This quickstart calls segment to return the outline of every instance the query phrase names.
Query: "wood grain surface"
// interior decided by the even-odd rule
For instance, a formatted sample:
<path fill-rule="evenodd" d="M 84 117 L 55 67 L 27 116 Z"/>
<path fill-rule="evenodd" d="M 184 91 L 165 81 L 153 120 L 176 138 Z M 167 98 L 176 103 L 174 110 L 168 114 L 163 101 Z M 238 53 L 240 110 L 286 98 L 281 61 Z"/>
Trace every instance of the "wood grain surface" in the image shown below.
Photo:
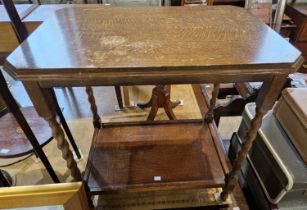
<path fill-rule="evenodd" d="M 211 187 L 220 187 L 224 185 L 224 172 L 219 160 L 219 156 L 214 146 L 208 126 L 199 123 L 185 123 L 126 126 L 117 126 L 100 129 L 94 139 L 93 151 L 88 163 L 89 176 L 84 178 L 88 181 L 89 188 L 92 193 L 97 193 L 128 190 L 139 191 L 147 191 L 173 189 Z M 178 135 L 179 130 L 186 130 Z"/>
<path fill-rule="evenodd" d="M 115 77 L 119 74 L 126 77 L 126 82 L 121 78 L 121 83 L 128 83 L 129 77 L 141 74 L 144 78 L 148 74 L 161 78 L 166 77 L 167 73 L 175 71 L 182 76 L 199 73 L 215 73 L 217 69 L 223 74 L 248 73 L 282 73 L 294 71 L 290 66 L 300 58 L 300 52 L 258 19 L 243 9 L 229 6 L 218 6 L 214 7 L 201 7 L 127 8 L 105 7 L 94 8 L 74 7 L 57 10 L 54 15 L 46 21 L 20 46 L 8 57 L 5 67 L 14 78 L 25 80 L 57 80 L 62 82 L 68 78 L 81 82 L 84 78 L 101 79 L 111 73 Z"/>

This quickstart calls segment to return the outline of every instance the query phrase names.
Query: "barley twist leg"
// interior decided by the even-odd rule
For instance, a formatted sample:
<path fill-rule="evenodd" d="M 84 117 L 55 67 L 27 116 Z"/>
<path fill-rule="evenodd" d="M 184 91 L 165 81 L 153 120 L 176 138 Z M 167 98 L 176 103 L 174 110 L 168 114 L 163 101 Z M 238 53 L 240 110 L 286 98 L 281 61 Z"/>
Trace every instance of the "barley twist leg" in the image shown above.
<path fill-rule="evenodd" d="M 88 96 L 88 100 L 90 104 L 91 109 L 93 116 L 93 123 L 95 127 L 98 126 L 100 126 L 101 122 L 101 119 L 99 115 L 98 114 L 97 107 L 95 101 L 94 93 L 93 92 L 93 88 L 91 86 L 87 86 L 86 88 L 86 92 Z"/>
<path fill-rule="evenodd" d="M 73 155 L 69 147 L 69 145 L 66 139 L 63 131 L 58 122 L 57 122 L 55 117 L 51 117 L 53 118 L 47 119 L 47 120 L 51 129 L 52 129 L 52 134 L 55 139 L 56 139 L 57 143 L 57 147 L 61 150 L 63 159 L 66 160 L 68 170 L 69 168 L 71 172 L 71 175 L 74 179 L 76 181 L 80 181 L 81 179 L 81 174 L 76 162 L 73 157 Z"/>
<path fill-rule="evenodd" d="M 217 98 L 218 96 L 220 85 L 219 83 L 214 83 L 214 88 L 212 93 L 212 97 L 211 98 L 208 112 L 206 114 L 205 119 L 207 123 L 211 123 L 213 120 L 214 114 L 214 110 L 216 103 Z"/>
<path fill-rule="evenodd" d="M 261 125 L 263 116 L 265 115 L 266 111 L 259 111 L 257 108 L 255 118 L 251 121 L 251 126 L 245 137 L 245 140 L 234 162 L 232 170 L 226 175 L 226 179 L 225 180 L 226 184 L 221 195 L 222 200 L 226 200 L 228 195 L 234 188 L 237 182 L 237 179 L 242 165 L 244 160 L 245 160 L 249 150 L 250 150 L 252 146 L 254 141 L 256 138 L 257 132 Z"/>

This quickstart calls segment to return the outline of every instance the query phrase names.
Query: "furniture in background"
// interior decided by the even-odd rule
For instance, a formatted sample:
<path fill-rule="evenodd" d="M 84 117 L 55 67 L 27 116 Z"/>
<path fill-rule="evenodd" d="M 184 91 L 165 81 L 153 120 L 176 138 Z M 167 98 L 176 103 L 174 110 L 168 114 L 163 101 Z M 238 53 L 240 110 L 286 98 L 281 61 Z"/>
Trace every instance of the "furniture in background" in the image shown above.
<path fill-rule="evenodd" d="M 292 4 L 287 4 L 285 10 L 285 14 L 290 17 L 296 26 L 296 30 L 291 34 L 290 38 L 290 42 L 301 51 L 304 58 L 306 62 L 307 58 L 307 4 L 305 3 L 294 3 Z M 304 66 L 298 70 L 300 71 L 298 72 L 307 73 L 307 71 L 305 67 Z"/>
<path fill-rule="evenodd" d="M 152 94 L 152 95 L 150 99 L 147 103 L 138 103 L 137 106 L 141 108 L 144 108 L 151 107 L 151 109 L 147 118 L 148 121 L 153 121 L 155 118 L 159 108 L 163 107 L 165 112 L 170 120 L 176 120 L 176 117 L 172 109 L 176 107 L 176 106 L 180 104 L 179 100 L 174 101 L 176 102 L 171 101 L 170 94 L 171 96 L 171 85 L 156 85 L 154 89 L 153 87 Z"/>
<path fill-rule="evenodd" d="M 6 188 L 1 188 L 0 193 L 0 209 L 14 209 L 18 208 L 27 209 L 32 209 L 35 207 L 40 207 L 40 209 L 50 209 L 79 210 L 90 210 L 86 194 L 84 185 L 80 182 L 73 183 L 68 183 L 52 184 L 44 185 L 26 186 L 22 186 Z"/>
<path fill-rule="evenodd" d="M 231 99 L 225 104 L 217 105 L 214 111 L 214 115 L 215 121 L 218 125 L 221 116 L 240 116 L 242 113 L 246 104 L 254 101 L 257 97 L 258 92 L 259 88 L 259 84 L 247 83 L 237 83 L 233 84 L 223 84 L 220 90 L 218 98 L 225 99 L 226 96 L 232 95 Z M 251 5 L 247 8 L 250 13 L 258 17 L 265 23 L 270 26 L 272 26 L 272 3 L 257 3 Z M 285 16 L 283 24 L 281 26 L 281 30 L 280 34 L 285 37 L 289 37 L 295 27 L 295 26 L 289 17 Z M 210 88 L 206 87 L 208 85 L 202 85 L 203 94 L 206 95 L 208 94 L 205 92 L 211 91 Z M 289 79 L 285 87 L 290 87 L 290 81 Z"/>
<path fill-rule="evenodd" d="M 247 103 L 255 101 L 257 97 L 258 90 L 260 89 L 259 85 L 255 86 L 247 82 L 242 83 L 237 83 L 221 84 L 218 95 L 218 99 L 224 99 L 228 96 L 232 96 L 227 103 L 223 104 L 217 104 L 214 110 L 214 119 L 216 124 L 219 125 L 220 117 L 225 116 L 240 116 L 242 113 L 244 108 Z M 272 24 L 272 3 L 257 3 L 251 5 L 247 9 L 250 13 L 259 18 L 270 27 Z M 212 86 L 205 84 L 201 85 L 204 97 L 210 102 L 210 98 L 212 90 Z"/>
<path fill-rule="evenodd" d="M 255 101 L 258 95 L 259 90 L 262 85 L 251 83 L 245 82 L 243 83 L 237 83 L 221 84 L 221 86 L 218 95 L 217 99 L 225 99 L 230 96 L 231 96 L 226 103 L 222 104 L 217 104 L 214 109 L 214 120 L 218 127 L 221 117 L 234 116 L 240 116 L 242 113 L 246 104 Z M 211 101 L 212 86 L 213 85 L 203 84 L 201 86 L 203 95 L 209 103 L 210 99 Z"/>

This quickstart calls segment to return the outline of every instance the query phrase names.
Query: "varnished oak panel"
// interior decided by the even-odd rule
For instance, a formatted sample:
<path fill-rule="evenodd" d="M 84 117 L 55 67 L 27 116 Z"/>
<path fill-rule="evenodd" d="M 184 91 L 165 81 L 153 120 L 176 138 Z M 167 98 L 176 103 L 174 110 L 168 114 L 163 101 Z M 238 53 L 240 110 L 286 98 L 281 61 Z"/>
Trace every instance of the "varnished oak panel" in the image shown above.
<path fill-rule="evenodd" d="M 91 154 L 88 165 L 89 174 L 86 178 L 90 189 L 92 193 L 99 193 L 110 192 L 120 190 L 145 191 L 187 188 L 216 187 L 220 187 L 224 185 L 224 172 L 220 162 L 218 153 L 215 149 L 208 126 L 201 123 L 177 123 L 173 124 L 128 126 L 118 126 L 103 128 L 99 130 L 94 138 L 93 148 Z M 154 176 L 162 178 L 160 180 L 154 181 Z"/>
<path fill-rule="evenodd" d="M 287 73 L 293 71 L 292 64 L 299 60 L 300 52 L 258 19 L 243 9 L 229 6 L 218 6 L 216 7 L 198 7 L 130 8 L 102 7 L 96 8 L 74 7 L 59 10 L 39 27 L 32 35 L 7 58 L 8 62 L 5 66 L 12 76 L 18 79 L 54 82 L 65 82 L 68 78 L 80 84 L 86 79 L 100 79 L 100 83 L 110 84 L 110 78 L 120 78 L 120 82 L 115 79 L 111 83 L 132 84 L 131 77 L 141 76 L 146 80 L 147 76 L 152 78 L 146 83 L 153 83 L 171 75 L 186 76 L 185 81 L 189 82 L 189 76 L 199 74 L 224 74 L 228 76 L 236 74 L 252 74 Z M 180 78 L 175 81 L 179 83 Z"/>

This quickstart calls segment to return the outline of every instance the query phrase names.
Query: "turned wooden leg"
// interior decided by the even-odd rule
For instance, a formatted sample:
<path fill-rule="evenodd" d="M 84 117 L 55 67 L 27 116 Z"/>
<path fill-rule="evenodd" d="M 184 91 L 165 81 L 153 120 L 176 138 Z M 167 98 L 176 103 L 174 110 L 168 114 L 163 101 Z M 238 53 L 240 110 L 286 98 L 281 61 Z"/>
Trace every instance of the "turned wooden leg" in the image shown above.
<path fill-rule="evenodd" d="M 63 159 L 65 159 L 67 164 L 67 168 L 71 170 L 71 175 L 76 181 L 80 181 L 81 179 L 81 174 L 76 162 L 73 157 L 73 155 L 69 147 L 69 145 L 66 139 L 63 131 L 59 124 L 56 120 L 56 117 L 51 117 L 53 118 L 46 119 L 50 126 L 52 130 L 52 134 L 53 136 L 57 141 L 57 148 L 61 150 Z"/>
<path fill-rule="evenodd" d="M 244 143 L 242 145 L 241 149 L 238 154 L 236 159 L 234 162 L 232 170 L 226 177 L 226 186 L 223 190 L 223 191 L 221 195 L 222 200 L 226 200 L 228 195 L 234 188 L 237 182 L 237 176 L 239 175 L 240 169 L 243 163 L 243 162 L 246 158 L 246 156 L 251 148 L 256 137 L 258 129 L 260 128 L 262 121 L 262 119 L 266 112 L 260 111 L 258 109 L 254 118 L 251 122 L 251 127 L 246 135 Z"/>
<path fill-rule="evenodd" d="M 75 153 L 79 160 L 80 158 L 81 160 L 81 155 L 79 151 L 78 147 L 75 141 L 69 128 L 65 118 L 59 105 L 57 100 L 56 95 L 54 91 L 53 92 L 52 90 L 53 94 L 54 103 L 56 107 L 56 111 L 59 117 L 61 124 L 72 147 Z"/>
<path fill-rule="evenodd" d="M 57 113 L 56 112 L 56 105 L 53 96 L 53 89 L 49 88 L 50 89 L 43 88 L 36 82 L 23 82 L 24 85 L 31 99 L 38 114 L 42 117 L 48 122 L 50 127 L 52 130 L 52 134 L 55 139 L 57 143 L 58 148 L 62 151 L 62 156 L 67 163 L 67 167 L 71 172 L 72 177 L 77 181 L 81 181 L 81 173 L 79 169 L 75 160 L 74 159 L 68 143 L 65 137 L 63 130 L 59 124 L 56 120 Z"/>
<path fill-rule="evenodd" d="M 225 185 L 221 194 L 221 199 L 226 200 L 229 193 L 231 193 L 235 186 L 237 182 L 238 176 L 244 160 L 245 160 L 248 153 L 252 146 L 257 134 L 258 130 L 261 125 L 263 116 L 267 113 L 268 110 L 272 108 L 280 93 L 286 80 L 287 75 L 277 75 L 271 80 L 269 80 L 263 83 L 262 87 L 257 98 L 256 105 L 256 116 L 252 119 L 250 128 L 247 133 L 244 139 L 241 149 L 238 153 L 236 158 L 234 162 L 232 170 L 226 175 L 225 180 Z"/>
<path fill-rule="evenodd" d="M 86 92 L 88 96 L 88 100 L 90 104 L 90 106 L 92 113 L 93 117 L 93 121 L 94 127 L 100 127 L 101 123 L 101 119 L 99 115 L 98 114 L 97 107 L 95 101 L 95 99 L 92 87 L 91 86 L 87 86 L 86 88 Z"/>
<path fill-rule="evenodd" d="M 214 118 L 214 110 L 216 103 L 217 98 L 218 96 L 220 84 L 218 83 L 214 83 L 214 88 L 212 93 L 212 97 L 211 98 L 208 112 L 206 114 L 205 119 L 207 123 L 212 123 L 212 122 Z"/>

